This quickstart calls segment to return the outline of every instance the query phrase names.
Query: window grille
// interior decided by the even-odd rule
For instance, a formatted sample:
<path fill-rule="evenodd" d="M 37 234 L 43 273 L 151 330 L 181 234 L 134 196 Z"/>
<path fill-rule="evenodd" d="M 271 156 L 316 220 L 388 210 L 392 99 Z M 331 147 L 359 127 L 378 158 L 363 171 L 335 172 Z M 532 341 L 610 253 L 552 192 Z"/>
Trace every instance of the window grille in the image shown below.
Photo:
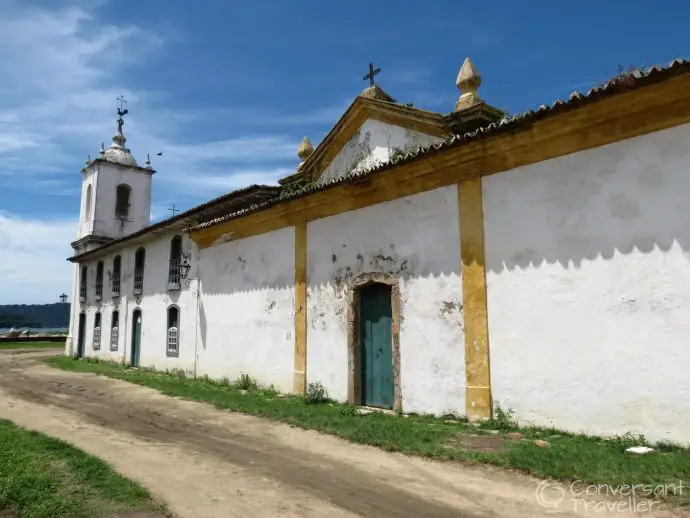
<path fill-rule="evenodd" d="M 135 293 L 141 293 L 143 290 L 143 285 L 144 271 L 143 267 L 135 269 L 134 283 L 134 287 Z"/>
<path fill-rule="evenodd" d="M 169 327 L 168 332 L 167 349 L 169 353 L 178 353 L 178 327 Z"/>
<path fill-rule="evenodd" d="M 86 299 L 87 291 L 87 271 L 85 267 L 82 270 L 80 282 L 80 297 L 81 301 Z"/>
<path fill-rule="evenodd" d="M 116 326 L 112 328 L 111 332 L 110 345 L 110 349 L 114 351 L 118 349 L 119 332 L 119 328 Z"/>
<path fill-rule="evenodd" d="M 101 313 L 96 313 L 94 322 L 93 343 L 93 350 L 100 350 L 101 340 Z"/>

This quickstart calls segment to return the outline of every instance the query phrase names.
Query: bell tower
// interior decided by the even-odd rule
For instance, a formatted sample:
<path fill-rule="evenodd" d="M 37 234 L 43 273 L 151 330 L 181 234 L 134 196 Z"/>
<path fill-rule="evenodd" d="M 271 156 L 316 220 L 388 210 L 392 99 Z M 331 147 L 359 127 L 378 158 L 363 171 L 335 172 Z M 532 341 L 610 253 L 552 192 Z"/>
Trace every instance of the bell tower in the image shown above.
<path fill-rule="evenodd" d="M 123 132 L 124 117 L 129 112 L 124 107 L 125 101 L 123 97 L 118 97 L 117 130 L 108 149 L 102 144 L 98 157 L 92 160 L 90 156 L 82 170 L 82 190 L 80 216 L 77 240 L 71 244 L 77 254 L 84 253 L 112 240 L 120 238 L 145 228 L 150 222 L 152 176 L 155 172 L 152 167 L 148 155 L 144 166 L 139 166 L 126 145 L 126 138 Z"/>

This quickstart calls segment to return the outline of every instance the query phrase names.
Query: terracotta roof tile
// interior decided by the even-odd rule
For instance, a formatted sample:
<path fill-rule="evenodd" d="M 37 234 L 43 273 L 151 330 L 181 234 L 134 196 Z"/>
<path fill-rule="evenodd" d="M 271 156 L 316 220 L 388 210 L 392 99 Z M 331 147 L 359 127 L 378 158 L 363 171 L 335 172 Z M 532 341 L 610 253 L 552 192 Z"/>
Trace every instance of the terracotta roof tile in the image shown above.
<path fill-rule="evenodd" d="M 342 184 L 355 182 L 362 178 L 388 169 L 393 166 L 412 161 L 432 153 L 461 145 L 467 142 L 512 130 L 525 122 L 532 122 L 560 112 L 573 110 L 602 98 L 621 93 L 639 87 L 669 78 L 675 75 L 690 72 L 690 61 L 679 59 L 673 61 L 666 67 L 657 66 L 644 70 L 636 70 L 617 76 L 600 86 L 594 86 L 585 95 L 575 91 L 565 100 L 558 99 L 550 105 L 541 105 L 535 110 L 528 110 L 520 114 L 504 118 L 498 122 L 489 124 L 474 131 L 460 135 L 456 135 L 447 141 L 422 147 L 365 170 L 355 172 L 322 184 L 312 185 L 282 197 L 270 199 L 262 203 L 203 223 L 184 230 L 195 231 L 266 209 L 277 204 Z"/>
<path fill-rule="evenodd" d="M 95 255 L 105 250 L 128 242 L 140 237 L 144 237 L 155 232 L 168 230 L 178 225 L 188 225 L 196 222 L 211 219 L 219 213 L 222 213 L 225 207 L 229 208 L 235 205 L 243 205 L 253 207 L 252 200 L 264 200 L 278 195 L 280 188 L 275 186 L 251 185 L 228 193 L 173 216 L 150 225 L 138 231 L 118 239 L 114 239 L 90 251 L 70 257 L 66 260 L 75 262 Z"/>

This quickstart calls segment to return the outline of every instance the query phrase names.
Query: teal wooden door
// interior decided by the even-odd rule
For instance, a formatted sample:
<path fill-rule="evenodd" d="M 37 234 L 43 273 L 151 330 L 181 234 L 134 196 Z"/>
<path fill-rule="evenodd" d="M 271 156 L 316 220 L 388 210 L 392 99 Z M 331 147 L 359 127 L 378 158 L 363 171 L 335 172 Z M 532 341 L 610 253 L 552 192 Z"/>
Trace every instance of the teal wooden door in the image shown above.
<path fill-rule="evenodd" d="M 373 284 L 360 289 L 360 336 L 362 367 L 362 403 L 367 406 L 386 408 L 392 408 L 394 401 L 393 361 L 392 352 L 392 327 L 391 290 L 389 286 L 381 284 Z"/>
<path fill-rule="evenodd" d="M 77 345 L 77 358 L 81 358 L 84 357 L 85 343 L 86 319 L 86 315 L 84 313 L 80 313 L 79 318 L 78 328 Z"/>
<path fill-rule="evenodd" d="M 132 339 L 131 358 L 131 365 L 135 367 L 139 366 L 140 359 L 141 339 L 141 327 L 142 323 L 141 312 L 142 311 L 136 310 L 133 313 Z"/>

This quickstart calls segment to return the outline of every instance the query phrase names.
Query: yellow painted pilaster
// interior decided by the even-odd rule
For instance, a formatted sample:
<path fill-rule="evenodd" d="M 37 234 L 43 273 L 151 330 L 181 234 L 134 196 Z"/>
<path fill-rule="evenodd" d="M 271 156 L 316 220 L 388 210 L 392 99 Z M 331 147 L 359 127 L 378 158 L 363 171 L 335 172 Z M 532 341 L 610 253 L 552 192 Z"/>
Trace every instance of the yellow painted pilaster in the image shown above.
<path fill-rule="evenodd" d="M 295 330 L 294 355 L 294 374 L 293 389 L 295 393 L 304 394 L 306 386 L 307 353 L 307 222 L 302 222 L 295 225 L 295 271 L 294 314 Z"/>
<path fill-rule="evenodd" d="M 463 300 L 464 310 L 466 387 L 466 413 L 469 420 L 491 419 L 493 411 L 493 407 L 491 390 L 487 302 L 482 194 L 482 178 L 474 178 L 458 183 L 458 189 L 461 247 Z"/>

